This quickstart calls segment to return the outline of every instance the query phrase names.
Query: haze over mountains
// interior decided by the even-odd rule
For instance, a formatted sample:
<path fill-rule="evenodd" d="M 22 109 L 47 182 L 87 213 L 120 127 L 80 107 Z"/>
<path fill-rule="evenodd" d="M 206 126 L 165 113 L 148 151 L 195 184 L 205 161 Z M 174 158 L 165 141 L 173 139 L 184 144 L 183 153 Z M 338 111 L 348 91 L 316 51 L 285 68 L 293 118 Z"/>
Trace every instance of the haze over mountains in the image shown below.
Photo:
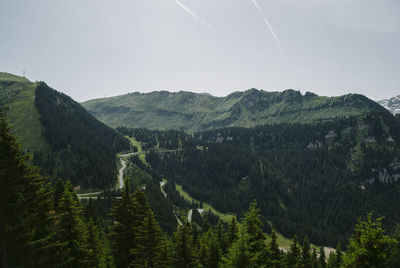
<path fill-rule="evenodd" d="M 183 91 L 176 93 L 172 93 L 164 91 L 159 91 L 148 93 L 132 93 L 115 97 L 105 98 L 87 101 L 81 104 L 97 118 L 110 126 L 143 127 L 151 129 L 175 129 L 193 132 L 226 127 L 253 127 L 259 125 L 285 123 L 311 123 L 331 120 L 335 118 L 353 116 L 371 112 L 386 112 L 383 108 L 373 101 L 362 95 L 352 94 L 336 97 L 324 97 L 308 92 L 303 95 L 298 91 L 289 89 L 282 92 L 268 92 L 261 90 L 252 89 L 242 92 L 235 92 L 225 97 L 215 97 L 208 94 L 199 94 Z"/>

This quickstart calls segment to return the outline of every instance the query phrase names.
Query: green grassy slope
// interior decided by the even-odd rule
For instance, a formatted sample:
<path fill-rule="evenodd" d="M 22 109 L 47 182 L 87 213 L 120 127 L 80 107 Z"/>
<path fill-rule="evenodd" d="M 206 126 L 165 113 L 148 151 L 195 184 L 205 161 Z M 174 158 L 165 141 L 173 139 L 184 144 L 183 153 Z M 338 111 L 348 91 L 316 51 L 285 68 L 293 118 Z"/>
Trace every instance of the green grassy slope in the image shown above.
<path fill-rule="evenodd" d="M 12 132 L 17 138 L 19 143 L 21 143 L 24 150 L 32 152 L 37 151 L 48 151 L 50 148 L 46 140 L 42 135 L 43 128 L 39 120 L 40 115 L 34 103 L 35 97 L 36 83 L 32 83 L 25 78 L 4 73 L 0 73 L 0 107 L 6 111 L 6 114 L 10 123 Z"/>
<path fill-rule="evenodd" d="M 298 91 L 288 90 L 281 92 L 268 92 L 255 89 L 251 89 L 244 92 L 236 92 L 224 97 L 215 97 L 210 95 L 187 92 L 170 93 L 165 91 L 153 92 L 144 94 L 140 93 L 133 93 L 115 97 L 92 100 L 82 103 L 87 110 L 100 120 L 111 126 L 142 127 L 153 129 L 176 129 L 191 132 L 227 127 L 253 127 L 259 125 L 278 123 L 293 123 L 298 122 L 307 123 L 330 120 L 337 117 L 345 117 L 367 113 L 373 111 L 385 111 L 383 107 L 362 95 L 352 94 L 336 97 L 321 97 L 311 93 L 302 94 Z"/>

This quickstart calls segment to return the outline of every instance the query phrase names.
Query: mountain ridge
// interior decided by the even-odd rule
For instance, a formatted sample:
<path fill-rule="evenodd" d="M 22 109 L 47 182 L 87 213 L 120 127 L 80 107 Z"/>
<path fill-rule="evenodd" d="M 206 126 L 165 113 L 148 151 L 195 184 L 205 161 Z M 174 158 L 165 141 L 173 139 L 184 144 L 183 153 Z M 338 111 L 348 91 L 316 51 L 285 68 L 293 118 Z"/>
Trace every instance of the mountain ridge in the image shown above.
<path fill-rule="evenodd" d="M 298 91 L 291 89 L 280 92 L 269 92 L 252 88 L 243 92 L 237 91 L 223 97 L 215 97 L 215 96 L 184 91 L 175 92 L 161 91 L 155 91 L 148 93 L 135 92 L 113 97 L 90 100 L 82 103 L 86 109 L 101 121 L 113 127 L 121 126 L 132 127 L 142 127 L 161 130 L 174 129 L 190 132 L 228 127 L 253 127 L 259 125 L 279 123 L 292 123 L 303 122 L 310 123 L 318 121 L 332 120 L 336 117 L 345 117 L 378 111 L 382 112 L 387 111 L 373 101 L 362 95 L 356 94 L 351 94 L 335 97 L 323 97 L 307 91 L 304 95 Z"/>
<path fill-rule="evenodd" d="M 389 111 L 394 114 L 400 114 L 400 95 L 390 98 L 386 99 L 384 99 L 377 102 Z"/>

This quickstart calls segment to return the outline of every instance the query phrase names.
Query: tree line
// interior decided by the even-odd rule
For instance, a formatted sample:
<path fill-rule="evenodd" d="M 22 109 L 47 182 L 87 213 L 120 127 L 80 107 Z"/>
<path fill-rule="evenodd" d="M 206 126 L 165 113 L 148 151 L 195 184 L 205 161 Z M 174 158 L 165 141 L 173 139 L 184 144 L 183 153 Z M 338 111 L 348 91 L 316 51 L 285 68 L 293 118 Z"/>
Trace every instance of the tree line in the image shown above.
<path fill-rule="evenodd" d="M 359 220 L 344 252 L 339 244 L 335 252 L 326 256 L 323 249 L 311 248 L 308 238 L 304 237 L 301 243 L 294 237 L 289 249 L 285 251 L 278 247 L 276 233 L 272 231 L 269 240 L 264 232 L 260 213 L 256 203 L 252 203 L 238 223 L 234 217 L 228 225 L 219 222 L 212 226 L 206 220 L 200 226 L 194 223 L 182 222 L 171 237 L 162 232 L 143 191 L 135 190 L 133 194 L 127 182 L 120 199 L 116 199 L 111 210 L 109 222 L 102 222 L 91 200 L 83 208 L 68 181 L 65 185 L 60 179 L 53 189 L 39 173 L 38 169 L 28 163 L 29 156 L 22 154 L 3 117 L 0 122 L 0 268 L 13 267 L 311 267 L 399 267 L 400 247 L 398 241 L 400 237 L 400 228 L 392 235 L 387 234 L 382 227 L 381 218 L 375 219 L 368 213 L 366 220 Z"/>

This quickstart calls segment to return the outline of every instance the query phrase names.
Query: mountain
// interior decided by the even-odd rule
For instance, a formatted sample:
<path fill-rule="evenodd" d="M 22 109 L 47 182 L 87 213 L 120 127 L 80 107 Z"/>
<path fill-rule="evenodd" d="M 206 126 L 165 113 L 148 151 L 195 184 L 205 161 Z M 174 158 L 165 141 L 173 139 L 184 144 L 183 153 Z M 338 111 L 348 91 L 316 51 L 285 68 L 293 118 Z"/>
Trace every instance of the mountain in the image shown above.
<path fill-rule="evenodd" d="M 377 102 L 381 105 L 394 114 L 400 114 L 400 95 L 397 96 L 389 99 L 385 99 Z"/>
<path fill-rule="evenodd" d="M 400 197 L 398 193 L 400 189 L 400 120 L 387 112 L 369 114 L 313 124 L 281 124 L 267 125 L 250 128 L 226 128 L 195 133 L 190 135 L 177 131 L 153 131 L 142 129 L 117 128 L 125 135 L 131 136 L 142 143 L 142 147 L 167 148 L 172 152 L 161 154 L 149 151 L 145 159 L 149 167 L 162 178 L 168 181 L 166 187 L 175 187 L 175 183 L 182 186 L 184 191 L 197 200 L 209 204 L 222 213 L 234 213 L 240 217 L 255 198 L 265 222 L 287 237 L 292 237 L 296 234 L 302 237 L 306 235 L 316 244 L 334 246 L 339 240 L 344 241 L 350 234 L 357 219 L 372 210 L 376 217 L 385 216 L 384 223 L 391 231 L 396 226 L 400 209 Z"/>
<path fill-rule="evenodd" d="M 268 92 L 261 90 L 251 89 L 244 92 L 236 92 L 224 97 L 216 97 L 206 94 L 199 94 L 183 91 L 176 93 L 161 91 L 146 93 L 132 93 L 114 97 L 91 100 L 81 104 L 98 119 L 112 127 L 122 126 L 135 128 L 142 127 L 153 129 L 174 129 L 192 132 L 227 127 L 252 127 L 259 125 L 278 123 L 294 123 L 298 122 L 309 123 L 330 120 L 336 117 L 345 117 L 362 114 L 374 111 L 385 111 L 382 107 L 373 101 L 362 95 L 352 94 L 336 97 L 322 97 L 309 92 L 303 95 L 299 91 L 291 90 L 286 90 L 282 92 Z"/>
<path fill-rule="evenodd" d="M 85 188 L 89 187 L 102 188 L 110 185 L 114 182 L 116 174 L 116 153 L 130 148 L 129 141 L 115 131 L 99 121 L 91 115 L 78 103 L 66 95 L 51 88 L 43 82 L 31 82 L 25 78 L 5 73 L 0 73 L 0 109 L 5 111 L 11 126 L 12 133 L 16 135 L 24 151 L 29 151 L 33 156 L 33 162 L 41 167 L 42 173 L 54 180 L 61 178 L 65 180 L 69 179 L 75 185 L 79 185 Z"/>

